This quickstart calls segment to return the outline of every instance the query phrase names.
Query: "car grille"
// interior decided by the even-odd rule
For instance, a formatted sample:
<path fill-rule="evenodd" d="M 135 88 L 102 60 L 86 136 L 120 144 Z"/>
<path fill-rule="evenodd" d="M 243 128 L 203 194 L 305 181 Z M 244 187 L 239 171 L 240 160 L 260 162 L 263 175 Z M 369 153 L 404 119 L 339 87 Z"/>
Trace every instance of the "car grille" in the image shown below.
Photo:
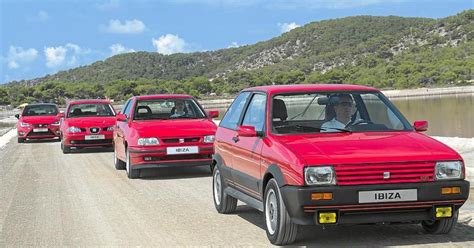
<path fill-rule="evenodd" d="M 190 137 L 186 138 L 173 138 L 163 139 L 163 142 L 168 144 L 171 143 L 184 143 L 199 142 L 200 138 L 198 137 Z"/>
<path fill-rule="evenodd" d="M 33 124 L 33 127 L 36 128 L 45 128 L 49 126 L 49 124 Z"/>
<path fill-rule="evenodd" d="M 55 135 L 54 133 L 49 130 L 45 132 L 36 132 L 30 131 L 32 132 L 28 133 L 27 137 L 43 136 Z"/>
<path fill-rule="evenodd" d="M 347 185 L 378 184 L 402 183 L 425 182 L 433 181 L 435 162 L 415 162 L 413 163 L 394 163 L 360 164 L 338 165 L 335 166 L 337 184 L 342 186 Z"/>
<path fill-rule="evenodd" d="M 70 140 L 71 144 L 105 144 L 112 143 L 112 139 L 105 139 L 101 140 Z"/>
<path fill-rule="evenodd" d="M 209 154 L 183 154 L 181 155 L 177 155 L 157 156 L 144 156 L 145 159 L 145 157 L 148 158 L 143 160 L 147 161 L 166 161 L 183 160 L 202 159 L 211 159 L 213 155 Z"/>

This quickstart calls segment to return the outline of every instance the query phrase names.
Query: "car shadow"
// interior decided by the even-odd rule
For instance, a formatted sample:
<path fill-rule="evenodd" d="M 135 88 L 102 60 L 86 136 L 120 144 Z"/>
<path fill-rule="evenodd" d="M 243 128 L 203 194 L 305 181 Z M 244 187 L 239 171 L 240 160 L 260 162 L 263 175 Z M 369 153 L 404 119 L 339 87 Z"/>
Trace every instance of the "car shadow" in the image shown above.
<path fill-rule="evenodd" d="M 62 141 L 59 139 L 27 139 L 29 140 L 25 140 L 24 143 L 28 144 L 29 143 L 33 143 L 31 144 L 38 143 L 56 143 Z"/>
<path fill-rule="evenodd" d="M 450 234 L 440 235 L 427 234 L 423 229 L 420 224 L 381 224 L 328 226 L 324 227 L 320 226 L 298 226 L 298 235 L 295 242 L 291 245 L 297 246 L 320 247 L 335 247 L 348 246 L 352 247 L 383 246 L 399 246 L 410 245 L 443 244 L 441 243 L 451 244 L 474 241 L 474 226 L 472 226 L 473 219 L 470 226 L 469 221 L 459 222 Z M 252 224 L 265 231 L 265 222 L 263 213 L 246 205 L 239 205 L 236 210 L 235 214 Z"/>
<path fill-rule="evenodd" d="M 96 148 L 73 148 L 70 150 L 70 154 L 75 154 L 92 153 L 109 153 L 114 151 L 113 147 L 98 147 Z"/>
<path fill-rule="evenodd" d="M 213 176 L 208 166 L 199 166 L 197 167 L 166 167 L 162 168 L 144 169 L 140 170 L 140 179 L 145 180 L 162 180 L 175 179 L 192 178 L 209 177 Z"/>

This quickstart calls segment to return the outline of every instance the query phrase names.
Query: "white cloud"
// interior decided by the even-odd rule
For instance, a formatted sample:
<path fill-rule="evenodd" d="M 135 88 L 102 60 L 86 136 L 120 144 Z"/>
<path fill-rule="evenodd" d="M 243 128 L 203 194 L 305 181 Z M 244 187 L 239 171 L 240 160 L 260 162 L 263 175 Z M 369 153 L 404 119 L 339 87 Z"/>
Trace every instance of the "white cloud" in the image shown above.
<path fill-rule="evenodd" d="M 59 47 L 48 47 L 44 49 L 44 51 L 46 58 L 46 62 L 47 60 L 46 66 L 51 68 L 54 67 L 58 67 L 64 64 L 64 63 L 66 56 L 67 50 L 66 48 L 62 46 L 57 46 Z"/>
<path fill-rule="evenodd" d="M 19 68 L 21 64 L 25 64 L 33 61 L 37 58 L 38 54 L 37 50 L 33 48 L 30 48 L 25 50 L 21 47 L 10 46 L 9 49 L 8 56 L 7 54 L 6 60 L 8 63 L 8 68 L 11 69 L 15 69 Z"/>
<path fill-rule="evenodd" d="M 165 54 L 171 54 L 175 53 L 184 52 L 187 45 L 185 41 L 176 35 L 171 34 L 167 34 L 162 36 L 157 39 L 152 39 L 153 46 L 155 47 L 158 53 Z"/>
<path fill-rule="evenodd" d="M 227 48 L 236 48 L 242 46 L 240 45 L 236 42 L 235 41 L 231 43 Z"/>
<path fill-rule="evenodd" d="M 68 43 L 64 46 L 50 47 L 46 47 L 44 50 L 45 56 L 47 61 L 46 66 L 51 68 L 58 67 L 65 65 L 69 66 L 73 66 L 77 64 L 80 56 L 85 55 L 91 53 L 91 49 L 84 49 L 77 45 L 72 43 Z"/>
<path fill-rule="evenodd" d="M 120 20 L 109 20 L 109 24 L 106 29 L 106 31 L 111 33 L 128 34 L 135 34 L 140 33 L 144 31 L 146 27 L 144 23 L 139 20 L 136 19 L 132 20 L 125 20 L 123 24 Z"/>
<path fill-rule="evenodd" d="M 38 16 L 39 20 L 44 22 L 50 19 L 50 17 L 48 13 L 45 11 L 41 10 L 38 12 Z"/>
<path fill-rule="evenodd" d="M 108 48 L 111 50 L 111 56 L 123 53 L 127 53 L 134 52 L 136 51 L 133 49 L 129 49 L 125 47 L 119 43 L 117 43 L 112 45 Z"/>
<path fill-rule="evenodd" d="M 278 25 L 280 28 L 281 33 L 284 33 L 292 30 L 293 29 L 300 27 L 300 25 L 299 25 L 294 22 L 290 23 L 278 23 Z"/>

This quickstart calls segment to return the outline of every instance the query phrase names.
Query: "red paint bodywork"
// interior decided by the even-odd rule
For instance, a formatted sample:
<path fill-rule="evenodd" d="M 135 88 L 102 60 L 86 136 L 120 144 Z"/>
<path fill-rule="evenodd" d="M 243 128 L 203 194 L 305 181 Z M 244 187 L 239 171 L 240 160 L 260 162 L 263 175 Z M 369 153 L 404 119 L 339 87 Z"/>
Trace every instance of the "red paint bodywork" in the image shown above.
<path fill-rule="evenodd" d="M 130 115 L 126 120 L 117 122 L 113 137 L 114 147 L 117 158 L 123 161 L 126 161 L 126 150 L 130 150 L 130 158 L 131 166 L 138 168 L 150 168 L 171 165 L 185 165 L 200 162 L 211 165 L 212 155 L 214 152 L 213 143 L 203 143 L 203 137 L 209 135 L 214 135 L 217 127 L 212 120 L 210 115 L 206 115 L 206 118 L 198 119 L 180 119 L 158 120 L 133 120 L 135 111 L 131 111 Z M 192 99 L 190 95 L 172 94 L 164 94 L 160 95 L 153 95 L 139 96 L 131 98 L 132 110 L 135 109 L 136 102 L 140 100 L 164 99 Z M 166 147 L 177 147 L 180 146 L 199 146 L 199 153 L 192 155 L 166 155 Z M 144 146 L 138 144 L 138 138 L 152 138 L 150 137 L 158 138 L 160 144 Z M 168 143 L 162 141 L 166 139 L 183 139 L 193 137 L 199 137 L 199 140 L 185 143 L 174 142 Z M 143 157 L 151 157 L 159 159 L 152 161 L 146 161 Z"/>
<path fill-rule="evenodd" d="M 35 116 L 26 116 L 20 115 L 19 119 L 16 126 L 18 138 L 29 139 L 52 139 L 60 137 L 59 128 L 59 124 L 60 118 L 58 115 L 48 116 L 43 115 Z M 35 128 L 48 128 L 49 132 L 50 133 L 44 134 L 39 133 L 37 134 L 32 131 Z M 21 122 L 31 124 L 27 127 L 22 127 L 20 124 Z"/>
<path fill-rule="evenodd" d="M 263 92 L 267 95 L 266 128 L 263 137 L 247 137 L 239 136 L 239 143 L 234 142 L 232 138 L 238 136 L 237 131 L 219 127 L 216 134 L 215 149 L 217 154 L 221 156 L 224 164 L 257 180 L 263 180 L 269 166 L 273 164 L 278 165 L 283 175 L 286 185 L 304 186 L 304 168 L 308 166 L 314 166 L 333 165 L 337 171 L 338 166 L 361 165 L 377 165 L 391 163 L 411 164 L 415 165 L 419 162 L 430 163 L 437 161 L 463 161 L 458 153 L 447 146 L 425 135 L 414 130 L 410 131 L 390 132 L 325 133 L 284 135 L 280 134 L 273 134 L 270 129 L 271 120 L 270 112 L 272 99 L 275 94 L 295 92 L 352 91 L 378 92 L 378 90 L 370 87 L 353 85 L 321 85 L 287 85 L 254 87 L 243 91 Z M 245 192 L 262 198 L 254 185 L 239 185 L 245 188 Z M 375 183 L 370 180 L 361 180 L 359 184 Z M 425 181 L 433 181 L 433 169 L 431 169 L 431 176 Z M 336 180 L 338 176 L 336 172 Z"/>
<path fill-rule="evenodd" d="M 109 127 L 114 127 L 116 121 L 114 116 L 98 116 L 76 117 L 72 118 L 67 116 L 71 107 L 76 104 L 109 104 L 115 114 L 115 111 L 112 106 L 109 100 L 93 99 L 91 100 L 78 100 L 69 102 L 69 103 L 66 109 L 65 115 L 61 122 L 61 129 L 62 141 L 64 146 L 71 147 L 79 147 L 83 148 L 90 147 L 98 147 L 111 146 L 113 137 L 113 131 L 103 130 Z M 104 135 L 105 139 L 100 142 L 86 143 L 80 143 L 85 141 L 85 136 L 88 135 Z M 70 133 L 65 130 L 70 127 L 74 127 L 82 128 L 83 132 L 74 133 Z M 98 128 L 101 130 L 97 133 L 91 133 L 90 128 Z"/>

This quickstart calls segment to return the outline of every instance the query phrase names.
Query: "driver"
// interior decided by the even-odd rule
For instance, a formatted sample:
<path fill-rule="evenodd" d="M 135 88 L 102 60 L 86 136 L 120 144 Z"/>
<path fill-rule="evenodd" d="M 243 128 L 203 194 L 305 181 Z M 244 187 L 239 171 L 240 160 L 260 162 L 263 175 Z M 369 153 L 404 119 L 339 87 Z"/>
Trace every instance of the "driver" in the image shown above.
<path fill-rule="evenodd" d="M 186 115 L 186 112 L 184 110 L 184 102 L 182 100 L 179 100 L 175 101 L 175 112 L 169 117 L 174 118 L 176 118 L 181 117 Z"/>
<path fill-rule="evenodd" d="M 340 132 L 336 129 L 345 129 L 347 124 L 351 121 L 353 106 L 354 105 L 352 96 L 349 94 L 342 93 L 340 94 L 334 95 L 329 98 L 329 103 L 328 109 L 332 107 L 335 113 L 335 117 L 332 119 L 322 124 L 321 128 L 321 132 Z"/>

